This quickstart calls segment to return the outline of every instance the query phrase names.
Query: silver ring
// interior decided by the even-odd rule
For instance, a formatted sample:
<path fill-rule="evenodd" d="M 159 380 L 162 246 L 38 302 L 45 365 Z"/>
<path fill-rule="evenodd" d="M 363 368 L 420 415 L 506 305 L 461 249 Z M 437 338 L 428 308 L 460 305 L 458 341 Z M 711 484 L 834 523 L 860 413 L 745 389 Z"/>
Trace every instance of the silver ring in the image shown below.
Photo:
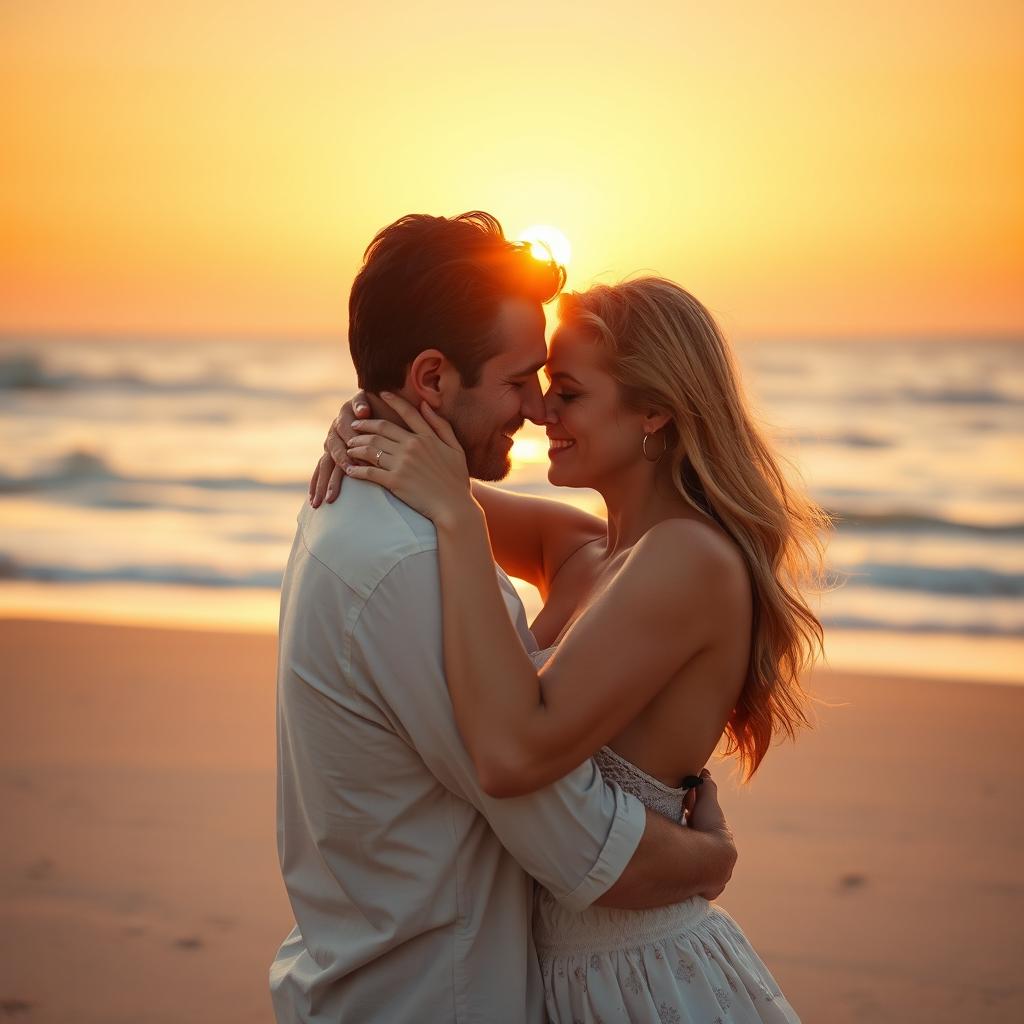
<path fill-rule="evenodd" d="M 380 466 L 380 461 L 384 453 L 383 450 L 378 449 L 376 455 L 376 464 L 379 469 Z"/>

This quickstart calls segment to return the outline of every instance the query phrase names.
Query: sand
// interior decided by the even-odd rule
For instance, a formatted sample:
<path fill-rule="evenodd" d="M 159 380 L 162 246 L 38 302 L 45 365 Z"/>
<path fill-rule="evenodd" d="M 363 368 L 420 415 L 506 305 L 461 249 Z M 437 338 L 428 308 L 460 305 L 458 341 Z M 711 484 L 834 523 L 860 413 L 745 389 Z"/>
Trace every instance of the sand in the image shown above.
<path fill-rule="evenodd" d="M 292 918 L 277 867 L 274 828 L 274 638 L 115 626 L 0 620 L 0 785 L 4 796 L 0 861 L 0 1018 L 30 1022 L 247 1022 L 271 1022 L 266 969 Z M 1024 990 L 1016 963 L 1024 944 L 1024 884 L 1021 879 L 1024 688 L 821 672 L 812 681 L 816 693 L 837 707 L 821 708 L 817 730 L 772 752 L 754 783 L 739 790 L 724 764 L 716 770 L 741 852 L 734 879 L 721 902 L 741 923 L 807 1023 L 999 1021 L 1024 1020 Z"/>

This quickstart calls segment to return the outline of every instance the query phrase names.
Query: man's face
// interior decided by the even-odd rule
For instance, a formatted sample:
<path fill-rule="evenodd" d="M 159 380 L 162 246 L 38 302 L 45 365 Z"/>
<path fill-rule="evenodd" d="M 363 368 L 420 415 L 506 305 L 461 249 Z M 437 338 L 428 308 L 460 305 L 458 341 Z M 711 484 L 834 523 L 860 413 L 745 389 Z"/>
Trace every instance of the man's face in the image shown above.
<path fill-rule="evenodd" d="M 538 374 L 546 361 L 545 322 L 543 311 L 539 304 L 520 299 L 506 299 L 501 304 L 496 328 L 501 346 L 498 353 L 483 365 L 478 383 L 472 388 L 460 388 L 447 409 L 442 408 L 441 413 L 449 420 L 458 439 L 465 451 L 470 475 L 480 480 L 495 481 L 503 479 L 509 473 L 512 438 L 527 418 L 541 425 L 545 420 L 545 409 Z"/>

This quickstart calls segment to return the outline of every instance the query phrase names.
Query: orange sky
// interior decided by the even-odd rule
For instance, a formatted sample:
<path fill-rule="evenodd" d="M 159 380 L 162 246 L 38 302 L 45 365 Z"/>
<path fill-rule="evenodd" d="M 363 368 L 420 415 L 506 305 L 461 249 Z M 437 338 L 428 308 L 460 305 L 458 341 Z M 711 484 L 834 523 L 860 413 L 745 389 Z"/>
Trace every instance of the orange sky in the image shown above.
<path fill-rule="evenodd" d="M 558 225 L 574 243 L 571 287 L 648 268 L 677 279 L 705 301 L 736 335 L 1020 331 L 1024 316 L 1024 4 L 1009 3 L 564 3 L 530 0 L 500 6 L 470 2 L 347 4 L 337 2 L 57 0 L 3 5 L 0 19 L 0 330 L 310 333 L 342 332 L 347 291 L 362 249 L 377 228 L 407 211 L 453 213 L 478 206 L 497 214 L 511 233 L 538 221 Z"/>

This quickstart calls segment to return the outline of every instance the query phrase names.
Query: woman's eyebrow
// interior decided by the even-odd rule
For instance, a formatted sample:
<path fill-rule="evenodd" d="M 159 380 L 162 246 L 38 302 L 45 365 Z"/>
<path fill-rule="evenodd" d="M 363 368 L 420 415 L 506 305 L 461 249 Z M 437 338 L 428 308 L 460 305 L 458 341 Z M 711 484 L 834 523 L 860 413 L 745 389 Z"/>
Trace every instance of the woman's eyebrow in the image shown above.
<path fill-rule="evenodd" d="M 581 382 L 570 374 L 564 371 L 556 371 L 552 373 L 546 370 L 549 379 L 553 381 L 557 378 L 568 380 L 580 387 L 582 387 Z"/>

